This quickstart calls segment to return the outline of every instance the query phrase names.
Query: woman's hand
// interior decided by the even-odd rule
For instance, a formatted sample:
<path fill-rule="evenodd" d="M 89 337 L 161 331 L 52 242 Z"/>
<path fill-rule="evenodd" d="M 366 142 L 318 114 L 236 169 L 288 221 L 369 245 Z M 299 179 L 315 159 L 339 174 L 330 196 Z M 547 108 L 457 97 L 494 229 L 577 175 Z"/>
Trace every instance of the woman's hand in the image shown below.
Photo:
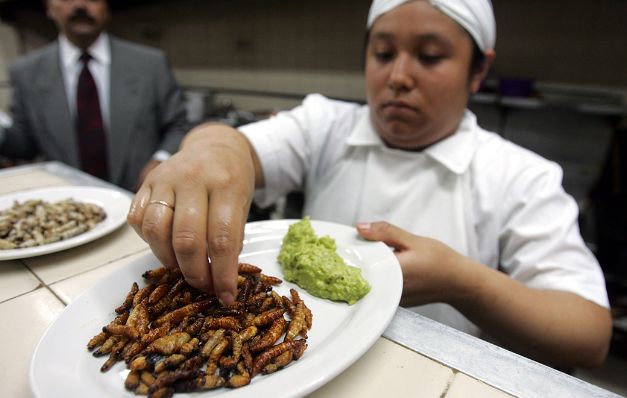
<path fill-rule="evenodd" d="M 612 322 L 609 310 L 578 295 L 567 291 L 536 289 L 525 285 L 500 272 L 460 254 L 443 244 L 434 240 L 417 236 L 385 222 L 359 224 L 356 229 L 365 239 L 381 241 L 394 248 L 403 272 L 404 286 L 401 305 L 412 306 L 435 302 L 443 302 L 453 306 L 483 331 L 504 346 L 521 354 L 553 366 L 578 367 L 595 367 L 603 363 L 607 354 L 612 331 Z"/>
<path fill-rule="evenodd" d="M 403 276 L 403 290 L 401 305 L 406 306 L 413 306 L 436 302 L 448 302 L 454 299 L 453 294 L 458 294 L 459 290 L 453 288 L 459 276 L 455 274 L 455 268 L 459 265 L 459 260 L 462 256 L 447 246 L 434 239 L 417 236 L 386 222 L 376 222 L 374 223 L 361 223 L 357 225 L 357 229 L 361 236 L 369 240 L 376 240 L 381 241 L 394 249 L 396 257 L 401 265 Z"/>
<path fill-rule="evenodd" d="M 237 260 L 242 247 L 244 229 L 254 189 L 257 162 L 249 143 L 243 135 L 228 126 L 205 125 L 192 130 L 183 141 L 180 151 L 154 169 L 147 177 L 133 200 L 127 219 L 129 223 L 150 246 L 153 252 L 165 266 L 172 268 L 179 266 L 189 285 L 215 293 L 224 304 L 233 303 L 236 294 Z"/>

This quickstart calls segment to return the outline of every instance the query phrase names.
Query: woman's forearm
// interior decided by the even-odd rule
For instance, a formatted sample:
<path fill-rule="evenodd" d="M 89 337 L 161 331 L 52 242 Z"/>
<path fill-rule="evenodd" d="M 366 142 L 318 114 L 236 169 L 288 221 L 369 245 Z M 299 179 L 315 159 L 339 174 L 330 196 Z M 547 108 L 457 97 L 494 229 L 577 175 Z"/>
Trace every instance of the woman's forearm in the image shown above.
<path fill-rule="evenodd" d="M 573 293 L 553 290 L 540 290 L 528 287 L 506 275 L 460 254 L 441 242 L 433 239 L 417 236 L 386 222 L 360 223 L 357 228 L 361 236 L 369 240 L 379 240 L 394 248 L 395 254 L 401 265 L 403 273 L 403 290 L 401 306 L 413 306 L 441 302 L 450 304 L 500 344 L 523 355 L 554 366 L 591 367 L 600 365 L 606 357 L 611 335 L 611 317 L 608 310 Z"/>
<path fill-rule="evenodd" d="M 459 255 L 463 264 L 459 264 L 455 292 L 449 302 L 486 333 L 504 346 L 523 355 L 554 366 L 594 367 L 599 365 L 604 361 L 608 351 L 612 327 L 611 316 L 609 310 L 570 292 L 551 290 L 541 290 L 528 287 L 504 274 Z"/>

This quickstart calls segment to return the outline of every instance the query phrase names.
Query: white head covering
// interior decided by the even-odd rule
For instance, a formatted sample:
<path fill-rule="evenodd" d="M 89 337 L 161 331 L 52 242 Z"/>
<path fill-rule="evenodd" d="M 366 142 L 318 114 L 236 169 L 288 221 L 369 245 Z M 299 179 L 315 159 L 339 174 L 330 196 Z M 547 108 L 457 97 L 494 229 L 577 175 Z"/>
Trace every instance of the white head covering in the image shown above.
<path fill-rule="evenodd" d="M 490 0 L 427 0 L 432 5 L 461 25 L 471 36 L 482 51 L 489 49 L 494 49 L 496 37 L 496 25 L 492 7 Z M 368 17 L 367 27 L 371 28 L 375 20 L 383 14 L 409 1 L 410 0 L 374 0 L 371 6 Z"/>

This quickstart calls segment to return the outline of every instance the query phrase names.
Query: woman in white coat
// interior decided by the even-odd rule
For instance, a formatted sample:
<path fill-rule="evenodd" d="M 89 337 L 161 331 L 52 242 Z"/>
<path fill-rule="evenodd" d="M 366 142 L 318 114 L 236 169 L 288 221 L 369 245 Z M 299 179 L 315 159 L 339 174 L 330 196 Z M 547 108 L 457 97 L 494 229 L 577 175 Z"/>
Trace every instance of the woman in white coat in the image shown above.
<path fill-rule="evenodd" d="M 214 292 L 225 303 L 232 303 L 236 290 L 236 268 L 247 213 L 256 188 L 256 199 L 263 205 L 297 188 L 305 192 L 305 213 L 316 219 L 354 225 L 363 238 L 382 241 L 395 248 L 404 276 L 402 305 L 466 332 L 487 337 L 512 350 L 554 366 L 597 366 L 605 360 L 611 334 L 611 320 L 602 272 L 593 255 L 585 247 L 577 226 L 577 205 L 562 189 L 560 167 L 479 127 L 474 116 L 466 107 L 470 94 L 476 91 L 495 57 L 495 24 L 490 0 L 374 0 L 369 14 L 365 72 L 368 104 L 364 106 L 327 99 L 320 95 L 309 95 L 301 106 L 270 119 L 237 129 L 216 125 L 202 125 L 189 133 L 178 153 L 151 173 L 136 196 L 127 219 L 167 267 L 179 266 L 190 284 Z"/>

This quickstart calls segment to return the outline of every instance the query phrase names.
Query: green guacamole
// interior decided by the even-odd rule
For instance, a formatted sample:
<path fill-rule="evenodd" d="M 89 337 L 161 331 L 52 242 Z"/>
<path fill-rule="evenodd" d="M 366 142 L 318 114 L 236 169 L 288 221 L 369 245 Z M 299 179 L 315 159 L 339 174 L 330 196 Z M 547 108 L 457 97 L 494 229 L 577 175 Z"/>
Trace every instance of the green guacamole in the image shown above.
<path fill-rule="evenodd" d="M 338 301 L 344 301 L 351 305 L 356 302 L 369 292 L 370 286 L 361 274 L 361 269 L 346 264 L 342 258 L 337 254 L 335 241 L 330 236 L 317 237 L 310 223 L 309 218 L 306 217 L 300 221 L 291 225 L 283 240 L 282 246 L 278 259 L 283 269 L 284 276 L 287 281 L 294 282 L 315 296 Z"/>

